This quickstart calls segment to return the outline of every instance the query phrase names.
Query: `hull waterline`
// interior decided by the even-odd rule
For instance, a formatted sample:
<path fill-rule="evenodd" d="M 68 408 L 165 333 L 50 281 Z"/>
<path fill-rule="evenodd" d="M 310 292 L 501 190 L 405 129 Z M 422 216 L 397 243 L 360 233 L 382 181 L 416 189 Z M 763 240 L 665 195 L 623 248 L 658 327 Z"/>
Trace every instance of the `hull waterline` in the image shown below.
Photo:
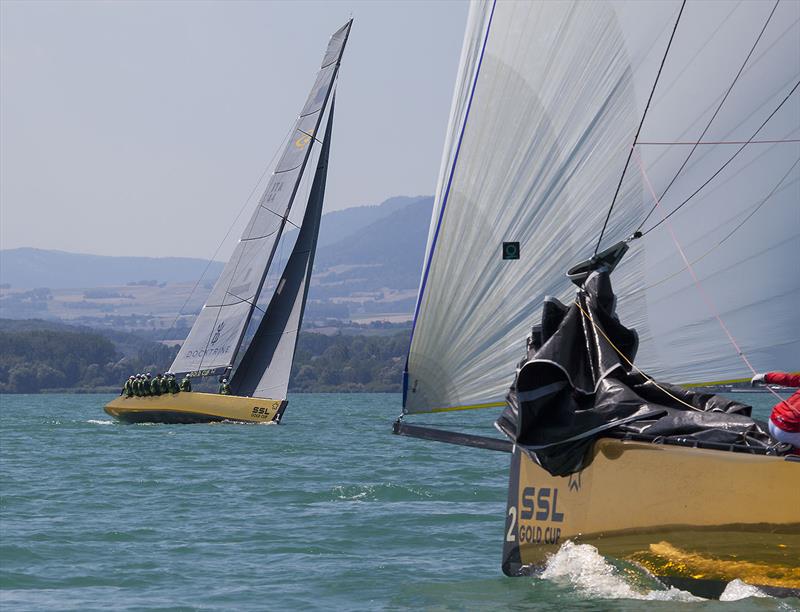
<path fill-rule="evenodd" d="M 287 404 L 287 400 L 257 398 L 194 392 L 181 393 L 142 397 L 118 397 L 107 404 L 104 409 L 107 414 L 121 421 L 129 423 L 180 423 L 185 424 L 230 421 L 257 423 L 279 423 Z"/>
<path fill-rule="evenodd" d="M 800 596 L 800 457 L 780 457 L 605 439 L 594 444 L 591 463 L 581 472 L 565 477 L 553 477 L 517 448 L 513 453 L 506 521 L 503 570 L 507 575 L 521 575 L 541 566 L 566 540 L 596 546 L 602 555 L 642 566 L 665 583 L 707 597 L 718 597 L 729 582 L 737 578 L 778 596 Z"/>

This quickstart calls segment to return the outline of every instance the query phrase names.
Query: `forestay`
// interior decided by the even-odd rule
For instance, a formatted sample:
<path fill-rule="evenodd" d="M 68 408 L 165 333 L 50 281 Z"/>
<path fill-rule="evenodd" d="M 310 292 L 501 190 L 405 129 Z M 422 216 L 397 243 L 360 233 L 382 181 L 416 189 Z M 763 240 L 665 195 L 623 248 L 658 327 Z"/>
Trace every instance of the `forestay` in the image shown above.
<path fill-rule="evenodd" d="M 331 36 L 322 64 L 306 102 L 294 126 L 289 141 L 243 234 L 171 367 L 175 373 L 191 372 L 197 375 L 210 375 L 220 373 L 232 366 L 249 322 L 288 216 L 339 67 L 339 63 L 350 31 L 351 21 Z"/>
<path fill-rule="evenodd" d="M 438 183 L 408 362 L 404 410 L 410 413 L 503 404 L 530 329 L 547 294 L 569 303 L 575 295 L 564 271 L 592 255 L 643 116 L 643 125 L 599 248 L 629 237 L 647 217 L 645 232 L 688 199 L 673 216 L 636 241 L 614 274 L 620 320 L 640 333 L 639 367 L 655 378 L 680 384 L 748 378 L 751 374 L 716 317 L 717 313 L 755 370 L 796 369 L 800 346 L 800 277 L 794 268 L 800 253 L 800 106 L 796 87 L 800 73 L 800 2 L 687 3 L 678 22 L 680 1 L 655 2 L 485 2 L 472 4 Z M 519 259 L 502 259 L 503 242 L 519 242 Z M 695 284 L 672 238 L 673 233 L 699 278 Z M 664 63 L 646 116 L 645 108 L 663 59 Z M 647 219 L 657 196 L 661 204 Z"/>

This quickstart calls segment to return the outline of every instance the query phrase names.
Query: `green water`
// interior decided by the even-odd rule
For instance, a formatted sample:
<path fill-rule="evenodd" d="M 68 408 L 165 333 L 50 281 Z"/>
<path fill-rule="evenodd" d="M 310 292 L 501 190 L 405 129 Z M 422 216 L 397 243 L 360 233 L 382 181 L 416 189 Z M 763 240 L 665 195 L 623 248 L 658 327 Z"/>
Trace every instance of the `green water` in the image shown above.
<path fill-rule="evenodd" d="M 549 579 L 507 578 L 499 571 L 509 455 L 391 436 L 390 427 L 401 400 L 395 395 L 319 395 L 292 395 L 283 425 L 123 425 L 114 422 L 101 411 L 109 396 L 52 395 L 0 396 L 0 603 L 3 610 L 273 610 L 316 609 L 369 610 L 402 609 L 638 610 L 642 609 L 763 610 L 791 609 L 800 602 L 750 597 L 727 603 L 695 600 L 684 592 L 663 590 L 645 576 L 634 579 L 617 571 L 588 547 L 573 547 L 567 569 L 551 568 Z M 488 434 L 495 413 L 477 411 L 428 421 Z M 763 394 L 738 396 L 762 405 L 762 414 L 771 400 Z"/>

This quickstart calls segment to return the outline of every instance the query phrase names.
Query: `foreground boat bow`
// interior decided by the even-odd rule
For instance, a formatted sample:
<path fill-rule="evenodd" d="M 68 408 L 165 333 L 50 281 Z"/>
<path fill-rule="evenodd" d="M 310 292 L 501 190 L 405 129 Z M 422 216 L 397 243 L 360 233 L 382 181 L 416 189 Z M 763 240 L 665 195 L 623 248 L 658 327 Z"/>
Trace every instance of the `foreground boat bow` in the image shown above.
<path fill-rule="evenodd" d="M 503 555 L 503 572 L 512 576 L 523 575 L 543 566 L 549 556 L 567 541 L 597 546 L 604 555 L 640 565 L 666 583 L 706 597 L 718 597 L 729 582 L 737 578 L 773 594 L 800 596 L 800 516 L 800 487 L 790 484 L 800 482 L 800 457 L 777 457 L 601 438 L 591 447 L 589 464 L 579 472 L 565 476 L 551 476 L 527 453 L 517 446 L 512 458 Z"/>

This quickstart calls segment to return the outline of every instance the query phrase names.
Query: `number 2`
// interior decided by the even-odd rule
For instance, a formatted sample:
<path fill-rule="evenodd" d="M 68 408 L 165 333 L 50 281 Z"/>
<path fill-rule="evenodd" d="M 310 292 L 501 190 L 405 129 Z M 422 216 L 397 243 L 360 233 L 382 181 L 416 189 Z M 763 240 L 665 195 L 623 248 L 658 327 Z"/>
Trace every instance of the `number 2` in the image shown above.
<path fill-rule="evenodd" d="M 515 542 L 516 539 L 513 533 L 516 526 L 517 512 L 517 508 L 514 506 L 510 506 L 508 510 L 508 514 L 511 520 L 509 526 L 506 536 L 506 542 Z"/>

